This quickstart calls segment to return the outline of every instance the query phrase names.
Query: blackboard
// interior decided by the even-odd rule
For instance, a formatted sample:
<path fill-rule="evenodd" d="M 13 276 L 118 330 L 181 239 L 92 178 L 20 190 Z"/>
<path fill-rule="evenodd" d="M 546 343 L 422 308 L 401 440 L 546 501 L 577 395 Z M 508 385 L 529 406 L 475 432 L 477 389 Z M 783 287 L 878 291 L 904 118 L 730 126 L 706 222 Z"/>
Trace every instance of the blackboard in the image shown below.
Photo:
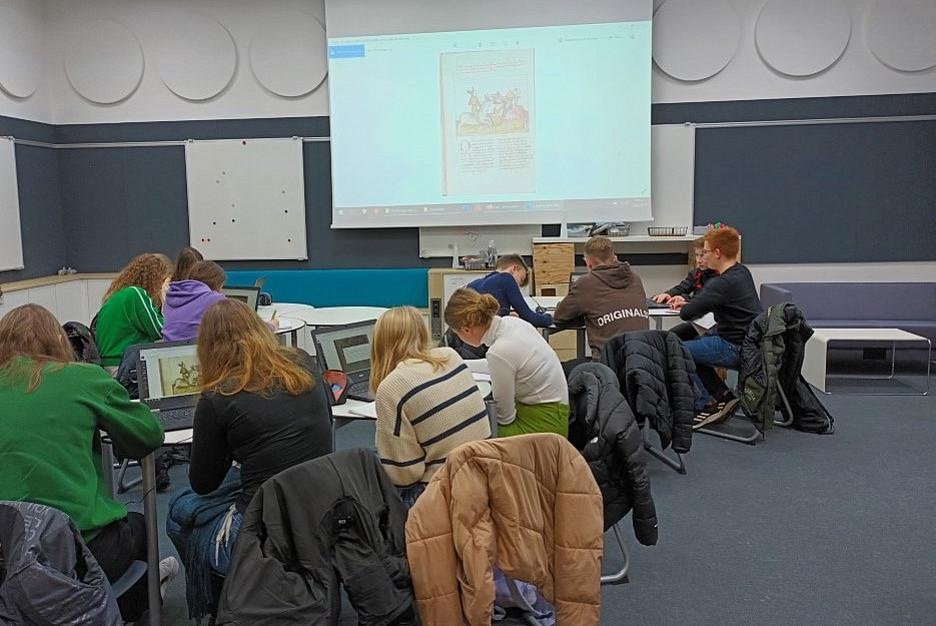
<path fill-rule="evenodd" d="M 792 263 L 918 261 L 936 260 L 936 120 L 753 126 L 700 127 L 696 128 L 695 224 L 721 221 L 737 226 L 744 237 L 745 263 Z"/>

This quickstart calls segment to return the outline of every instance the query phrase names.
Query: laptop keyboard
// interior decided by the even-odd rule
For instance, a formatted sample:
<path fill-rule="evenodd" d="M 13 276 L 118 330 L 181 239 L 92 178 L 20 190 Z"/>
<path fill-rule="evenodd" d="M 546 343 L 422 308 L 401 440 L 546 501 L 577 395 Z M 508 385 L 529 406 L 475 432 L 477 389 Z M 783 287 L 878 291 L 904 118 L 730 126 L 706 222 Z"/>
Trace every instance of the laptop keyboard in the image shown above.
<path fill-rule="evenodd" d="M 193 406 L 187 408 L 169 409 L 159 410 L 156 414 L 161 422 L 167 430 L 177 430 L 187 428 L 191 428 L 193 424 L 194 410 Z"/>
<path fill-rule="evenodd" d="M 370 402 L 374 400 L 369 388 L 369 381 L 361 381 L 349 385 L 347 394 L 349 398 Z"/>

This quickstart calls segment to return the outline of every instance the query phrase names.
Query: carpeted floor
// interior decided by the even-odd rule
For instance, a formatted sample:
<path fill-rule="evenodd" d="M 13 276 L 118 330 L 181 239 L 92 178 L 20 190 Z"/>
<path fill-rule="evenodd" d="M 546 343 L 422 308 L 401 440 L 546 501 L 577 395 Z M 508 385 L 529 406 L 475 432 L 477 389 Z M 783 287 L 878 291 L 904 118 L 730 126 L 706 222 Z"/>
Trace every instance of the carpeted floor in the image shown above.
<path fill-rule="evenodd" d="M 682 477 L 653 459 L 647 460 L 660 522 L 660 543 L 651 549 L 637 546 L 626 519 L 632 561 L 629 584 L 603 588 L 602 624 L 936 624 L 936 496 L 936 398 L 833 395 L 823 398 L 836 419 L 836 434 L 827 438 L 778 429 L 754 447 L 698 435 L 687 458 L 689 473 Z M 188 624 L 182 576 L 171 583 L 163 609 L 163 624 Z M 358 422 L 338 431 L 338 447 L 373 446 L 373 425 Z M 604 571 L 612 571 L 621 564 L 616 545 L 608 533 Z M 186 484 L 187 466 L 172 468 L 174 489 Z M 164 524 L 168 493 L 159 496 L 160 522 Z M 172 545 L 162 533 L 160 550 L 172 554 Z M 356 624 L 355 616 L 346 611 L 340 624 Z M 139 491 L 126 494 L 127 501 L 140 499 Z"/>

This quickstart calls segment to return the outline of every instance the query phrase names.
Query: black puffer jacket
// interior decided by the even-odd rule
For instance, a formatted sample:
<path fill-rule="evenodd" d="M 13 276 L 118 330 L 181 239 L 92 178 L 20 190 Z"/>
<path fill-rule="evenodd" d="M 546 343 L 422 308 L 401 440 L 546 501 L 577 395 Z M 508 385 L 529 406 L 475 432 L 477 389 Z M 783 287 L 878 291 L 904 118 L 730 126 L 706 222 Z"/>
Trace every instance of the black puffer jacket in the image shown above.
<path fill-rule="evenodd" d="M 586 363 L 576 367 L 569 378 L 569 392 L 572 415 L 570 425 L 570 440 L 583 454 L 601 491 L 604 505 L 604 525 L 605 531 L 633 509 L 632 521 L 637 539 L 644 545 L 656 545 L 658 536 L 657 518 L 645 464 L 641 435 L 630 407 L 620 392 L 615 373 L 606 366 L 598 363 Z"/>
<path fill-rule="evenodd" d="M 609 340 L 603 348 L 601 362 L 608 366 L 616 373 L 623 393 L 640 424 L 649 419 L 650 425 L 659 435 L 663 449 L 671 446 L 676 453 L 687 453 L 691 446 L 694 411 L 694 395 L 692 377 L 695 372 L 695 365 L 690 355 L 677 336 L 665 331 L 650 330 L 624 333 Z"/>
<path fill-rule="evenodd" d="M 820 434 L 832 434 L 834 419 L 821 403 L 801 374 L 806 342 L 813 334 L 800 309 L 793 303 L 783 303 L 771 307 L 753 321 L 742 345 L 738 387 L 742 408 L 761 430 L 772 427 L 775 412 L 778 408 L 786 415 L 786 409 L 780 400 L 778 387 L 782 388 L 791 407 L 793 427 L 802 431 Z"/>

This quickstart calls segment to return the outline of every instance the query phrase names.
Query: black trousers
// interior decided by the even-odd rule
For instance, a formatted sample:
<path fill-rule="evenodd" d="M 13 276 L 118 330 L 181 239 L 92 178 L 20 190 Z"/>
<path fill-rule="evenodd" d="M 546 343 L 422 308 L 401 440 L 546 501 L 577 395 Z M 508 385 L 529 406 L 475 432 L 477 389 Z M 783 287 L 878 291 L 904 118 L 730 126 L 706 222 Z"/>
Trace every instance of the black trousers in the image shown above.
<path fill-rule="evenodd" d="M 113 583 L 121 577 L 135 560 L 146 561 L 146 531 L 144 517 L 138 513 L 130 512 L 126 518 L 112 523 L 102 529 L 87 545 L 91 552 L 102 568 L 109 581 Z M 126 592 L 117 599 L 123 621 L 138 621 L 147 607 L 147 597 L 146 574 Z"/>
<path fill-rule="evenodd" d="M 682 341 L 688 341 L 699 337 L 699 333 L 696 327 L 691 322 L 681 322 L 668 331 L 676 335 Z"/>

